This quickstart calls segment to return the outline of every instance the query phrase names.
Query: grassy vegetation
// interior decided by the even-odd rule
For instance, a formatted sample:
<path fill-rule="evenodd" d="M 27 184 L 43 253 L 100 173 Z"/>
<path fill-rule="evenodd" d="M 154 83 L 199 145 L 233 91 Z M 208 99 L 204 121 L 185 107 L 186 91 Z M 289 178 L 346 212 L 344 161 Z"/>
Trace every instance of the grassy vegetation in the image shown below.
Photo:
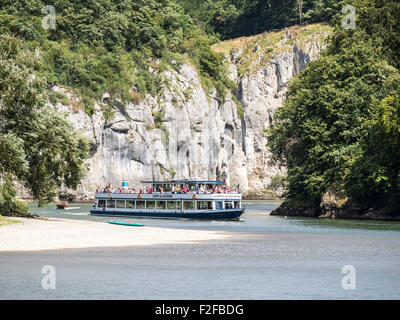
<path fill-rule="evenodd" d="M 239 50 L 243 51 L 237 63 L 239 75 L 253 72 L 263 67 L 275 56 L 291 48 L 295 45 L 300 48 L 304 48 L 308 41 L 318 42 L 323 43 L 333 31 L 333 27 L 324 23 L 302 26 L 295 26 L 278 31 L 264 33 L 247 37 L 242 37 L 230 40 L 220 42 L 212 46 L 213 50 L 226 56 L 231 55 Z"/>
<path fill-rule="evenodd" d="M 271 189 L 261 189 L 259 190 L 250 190 L 244 193 L 243 198 L 245 199 L 252 200 L 250 199 L 257 200 L 277 200 L 281 198 L 277 195 L 277 192 Z"/>
<path fill-rule="evenodd" d="M 22 222 L 17 220 L 6 218 L 4 218 L 4 217 L 0 215 L 0 227 L 6 225 L 17 223 L 21 223 Z"/>

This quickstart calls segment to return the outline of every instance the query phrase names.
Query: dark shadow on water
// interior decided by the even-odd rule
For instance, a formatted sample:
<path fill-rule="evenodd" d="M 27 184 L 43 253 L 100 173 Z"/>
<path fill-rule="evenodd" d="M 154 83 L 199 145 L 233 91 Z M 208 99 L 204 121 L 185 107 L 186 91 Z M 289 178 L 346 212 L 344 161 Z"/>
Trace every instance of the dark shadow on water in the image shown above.
<path fill-rule="evenodd" d="M 306 218 L 298 217 L 294 218 L 290 217 L 286 219 L 281 217 L 283 219 L 301 224 L 307 227 L 316 228 L 314 227 L 321 228 L 350 229 L 355 229 L 359 230 L 363 229 L 368 230 L 379 230 L 396 231 L 400 231 L 400 221 L 384 221 L 364 220 L 342 219 L 320 218 Z"/>

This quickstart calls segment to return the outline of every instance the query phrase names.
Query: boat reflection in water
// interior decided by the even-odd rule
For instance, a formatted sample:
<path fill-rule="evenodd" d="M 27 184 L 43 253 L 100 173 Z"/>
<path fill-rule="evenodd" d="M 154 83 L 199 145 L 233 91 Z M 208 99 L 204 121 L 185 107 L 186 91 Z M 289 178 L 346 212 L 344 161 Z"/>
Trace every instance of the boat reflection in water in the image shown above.
<path fill-rule="evenodd" d="M 192 219 L 238 219 L 244 211 L 241 206 L 242 194 L 237 190 L 233 191 L 226 187 L 222 187 L 223 181 L 179 180 L 172 180 L 168 181 L 143 181 L 141 182 L 150 186 L 143 190 L 129 189 L 127 181 L 124 181 L 121 189 L 114 190 L 109 186 L 104 190 L 96 193 L 95 197 L 96 202 L 90 212 L 93 215 L 145 217 L 181 218 Z"/>

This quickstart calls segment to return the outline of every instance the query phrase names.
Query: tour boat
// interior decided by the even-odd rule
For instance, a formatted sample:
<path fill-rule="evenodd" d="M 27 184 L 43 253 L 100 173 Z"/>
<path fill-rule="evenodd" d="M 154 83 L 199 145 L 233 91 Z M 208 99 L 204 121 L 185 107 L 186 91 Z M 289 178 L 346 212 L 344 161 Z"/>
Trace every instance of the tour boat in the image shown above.
<path fill-rule="evenodd" d="M 144 193 L 140 192 L 133 193 L 128 187 L 127 181 L 123 181 L 123 187 L 117 190 L 96 193 L 95 198 L 96 202 L 90 212 L 93 215 L 119 216 L 138 217 L 152 217 L 198 219 L 224 219 L 226 220 L 237 219 L 243 214 L 244 210 L 241 205 L 242 195 L 239 191 L 222 190 L 218 188 L 223 185 L 223 181 L 177 180 L 169 181 L 142 181 L 142 183 L 150 185 Z"/>

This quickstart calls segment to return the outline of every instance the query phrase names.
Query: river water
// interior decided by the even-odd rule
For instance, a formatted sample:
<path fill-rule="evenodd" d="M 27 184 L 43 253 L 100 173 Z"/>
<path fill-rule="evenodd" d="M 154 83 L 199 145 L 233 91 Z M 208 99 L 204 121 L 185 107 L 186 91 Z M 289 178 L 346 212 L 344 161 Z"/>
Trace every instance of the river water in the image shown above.
<path fill-rule="evenodd" d="M 246 201 L 246 211 L 239 221 L 194 221 L 167 219 L 118 218 L 118 220 L 129 220 L 155 227 L 226 231 L 232 234 L 230 239 L 190 244 L 180 244 L 139 247 L 76 249 L 18 253 L 0 253 L 0 299 L 400 299 L 400 222 L 377 222 L 273 217 L 265 213 L 277 207 L 280 203 L 268 201 Z M 88 216 L 91 204 L 72 204 L 68 210 L 56 210 L 54 205 L 39 209 L 32 206 L 31 210 L 44 216 L 101 221 L 105 223 L 111 218 Z M 42 268 L 46 265 L 55 266 L 55 289 L 44 290 L 42 286 Z"/>

